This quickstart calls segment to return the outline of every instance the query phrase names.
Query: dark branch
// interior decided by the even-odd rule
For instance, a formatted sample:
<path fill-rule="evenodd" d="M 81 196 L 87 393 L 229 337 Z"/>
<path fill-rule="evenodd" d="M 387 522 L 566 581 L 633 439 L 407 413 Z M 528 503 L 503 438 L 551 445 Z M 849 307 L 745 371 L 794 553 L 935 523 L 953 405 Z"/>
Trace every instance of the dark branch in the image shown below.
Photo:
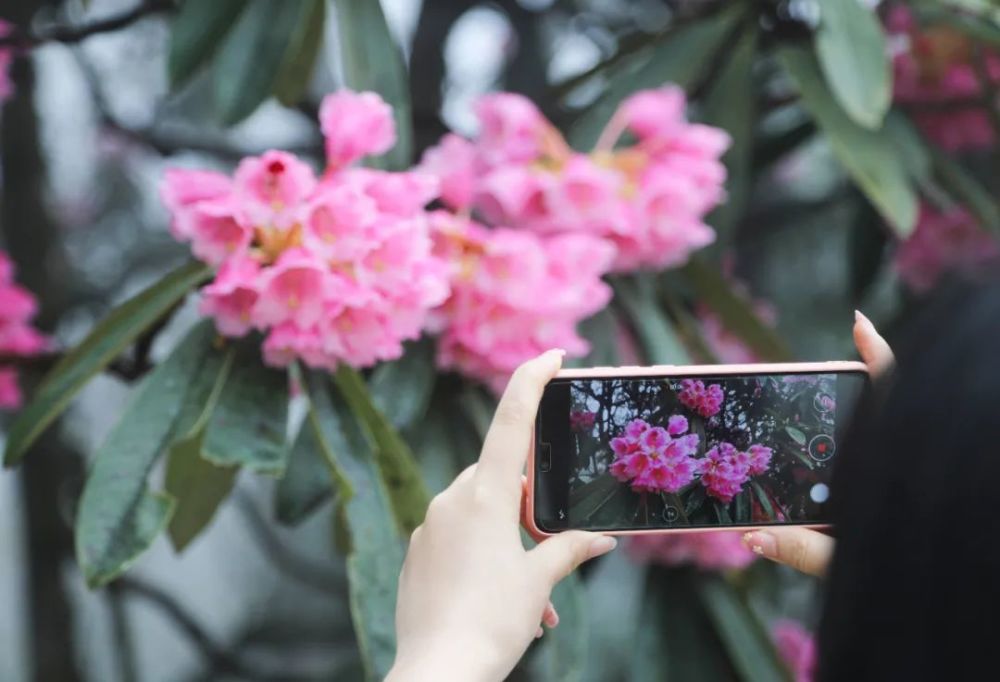
<path fill-rule="evenodd" d="M 173 0 L 145 0 L 134 8 L 109 17 L 78 26 L 53 26 L 44 31 L 36 33 L 31 31 L 17 30 L 0 39 L 0 47 L 13 47 L 17 49 L 29 49 L 48 42 L 58 42 L 66 44 L 78 43 L 93 35 L 120 30 L 151 14 L 173 10 L 175 6 Z"/>

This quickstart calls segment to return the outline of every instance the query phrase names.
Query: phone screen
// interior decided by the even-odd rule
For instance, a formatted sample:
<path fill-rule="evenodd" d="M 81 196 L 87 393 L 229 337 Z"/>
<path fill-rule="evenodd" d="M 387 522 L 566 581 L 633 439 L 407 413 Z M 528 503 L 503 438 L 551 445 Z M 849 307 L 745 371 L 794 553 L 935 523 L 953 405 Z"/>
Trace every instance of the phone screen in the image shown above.
<path fill-rule="evenodd" d="M 535 490 L 535 523 L 544 530 L 628 530 L 783 524 L 820 524 L 828 522 L 829 483 L 840 437 L 867 378 L 862 372 L 837 372 L 669 377 L 556 379 L 547 386 L 536 423 Z"/>

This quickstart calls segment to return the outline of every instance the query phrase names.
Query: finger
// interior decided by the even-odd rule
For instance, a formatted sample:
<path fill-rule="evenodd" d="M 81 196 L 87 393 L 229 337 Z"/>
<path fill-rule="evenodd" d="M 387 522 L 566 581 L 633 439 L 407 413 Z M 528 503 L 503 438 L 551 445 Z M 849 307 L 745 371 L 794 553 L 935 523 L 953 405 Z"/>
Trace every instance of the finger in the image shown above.
<path fill-rule="evenodd" d="M 567 531 L 554 536 L 546 540 L 529 552 L 529 559 L 533 562 L 537 569 L 553 586 L 583 563 L 613 550 L 617 544 L 616 538 L 583 531 Z"/>
<path fill-rule="evenodd" d="M 539 626 L 535 634 L 535 638 L 538 639 L 542 637 L 544 633 L 543 628 Z"/>
<path fill-rule="evenodd" d="M 859 311 L 855 311 L 855 322 L 853 333 L 856 346 L 862 359 L 868 367 L 871 374 L 876 376 L 882 373 L 890 367 L 894 361 L 893 353 L 889 345 L 877 331 L 871 321 Z"/>
<path fill-rule="evenodd" d="M 514 372 L 501 399 L 485 440 L 476 476 L 483 483 L 514 492 L 519 500 L 520 494 L 520 478 L 530 446 L 535 418 L 545 385 L 559 370 L 564 352 L 560 350 L 551 350 L 523 364 Z"/>
<path fill-rule="evenodd" d="M 743 541 L 754 553 L 777 562 L 785 564 L 801 572 L 820 577 L 825 574 L 833 552 L 835 542 L 831 537 L 811 529 L 795 527 L 784 527 L 748 532 L 743 537 Z"/>
<path fill-rule="evenodd" d="M 558 626 L 560 619 L 557 611 L 551 601 L 549 601 L 542 615 L 542 621 L 546 627 L 551 629 Z"/>

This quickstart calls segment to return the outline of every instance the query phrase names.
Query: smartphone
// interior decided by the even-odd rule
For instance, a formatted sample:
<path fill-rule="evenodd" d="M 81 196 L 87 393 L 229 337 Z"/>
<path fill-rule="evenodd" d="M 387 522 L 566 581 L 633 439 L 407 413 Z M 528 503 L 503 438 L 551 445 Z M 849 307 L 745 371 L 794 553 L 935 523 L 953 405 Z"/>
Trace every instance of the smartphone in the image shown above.
<path fill-rule="evenodd" d="M 623 367 L 562 370 L 546 387 L 538 412 L 530 461 L 527 523 L 533 535 L 544 536 L 573 528 L 615 534 L 735 529 L 780 524 L 820 527 L 828 525 L 831 472 L 841 438 L 868 377 L 865 365 L 856 361 L 757 365 Z"/>

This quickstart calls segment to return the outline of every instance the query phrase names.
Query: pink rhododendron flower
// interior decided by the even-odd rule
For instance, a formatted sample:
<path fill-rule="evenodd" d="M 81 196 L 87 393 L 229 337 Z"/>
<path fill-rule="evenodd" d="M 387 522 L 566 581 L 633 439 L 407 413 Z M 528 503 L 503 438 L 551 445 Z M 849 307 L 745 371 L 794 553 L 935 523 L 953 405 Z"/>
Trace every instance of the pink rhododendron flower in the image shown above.
<path fill-rule="evenodd" d="M 704 216 L 724 198 L 725 168 L 719 159 L 730 143 L 725 131 L 686 121 L 684 92 L 674 86 L 659 90 L 643 91 L 628 99 L 614 116 L 594 150 L 588 153 L 574 152 L 530 100 L 515 94 L 501 93 L 484 96 L 475 107 L 481 123 L 478 138 L 462 145 L 454 135 L 445 136 L 439 146 L 427 151 L 422 168 L 437 175 L 449 188 L 446 201 L 452 208 L 473 209 L 490 223 L 515 226 L 549 236 L 571 233 L 585 234 L 609 241 L 615 248 L 615 271 L 670 267 L 684 263 L 692 252 L 714 241 L 714 231 L 704 223 Z M 638 143 L 630 147 L 616 148 L 616 140 L 627 128 L 637 135 Z"/>
<path fill-rule="evenodd" d="M 688 431 L 688 422 L 683 416 L 675 415 L 668 420 L 668 428 L 651 426 L 641 419 L 632 420 L 623 430 L 621 435 L 611 440 L 610 444 L 615 457 L 609 471 L 622 482 L 628 482 L 635 492 L 661 492 L 674 493 L 693 481 L 697 469 L 696 460 L 692 458 L 698 452 L 699 438 L 696 434 L 682 435 Z"/>
<path fill-rule="evenodd" d="M 924 292 L 932 288 L 941 276 L 949 271 L 956 270 L 977 273 L 1000 266 L 1000 246 L 994 236 L 980 227 L 973 216 L 965 208 L 957 207 L 941 213 L 927 204 L 923 204 L 920 209 L 917 225 L 914 232 L 901 244 L 896 255 L 895 266 L 902 280 L 914 291 Z"/>
<path fill-rule="evenodd" d="M 552 347 L 564 348 L 571 357 L 586 354 L 589 345 L 576 332 L 577 323 L 606 306 L 612 291 L 600 278 L 610 266 L 613 251 L 605 242 L 580 235 L 564 235 L 544 241 L 530 232 L 501 228 L 490 229 L 473 221 L 438 210 L 432 216 L 436 256 L 450 264 L 451 297 L 434 314 L 434 328 L 440 332 L 438 362 L 441 367 L 457 369 L 483 381 L 500 392 L 510 374 L 520 363 Z"/>
<path fill-rule="evenodd" d="M 636 561 L 672 566 L 692 564 L 704 570 L 743 569 L 757 558 L 745 545 L 741 539 L 741 533 L 728 531 L 714 531 L 702 533 L 688 533 L 665 536 L 661 535 L 637 536 L 630 538 L 626 546 L 629 554 Z"/>
<path fill-rule="evenodd" d="M 19 356 L 30 356 L 46 350 L 50 344 L 49 340 L 32 326 L 31 322 L 37 311 L 37 302 L 32 294 L 14 282 L 14 267 L 6 253 L 0 251 L 0 354 Z M 21 406 L 22 399 L 16 368 L 0 366 L 0 409 L 15 409 Z"/>
<path fill-rule="evenodd" d="M 588 410 L 572 410 L 569 417 L 571 429 L 578 431 L 587 432 L 593 428 L 596 420 L 596 414 Z"/>
<path fill-rule="evenodd" d="M 759 444 L 751 445 L 747 451 L 740 451 L 730 443 L 722 442 L 706 452 L 705 457 L 696 461 L 696 468 L 707 494 L 727 504 L 740 492 L 751 477 L 762 474 L 768 470 L 773 453 L 771 449 Z"/>
<path fill-rule="evenodd" d="M 817 663 L 817 649 L 814 637 L 797 622 L 785 619 L 777 621 L 772 628 L 771 635 L 778 653 L 792 675 L 794 682 L 813 682 Z"/>
<path fill-rule="evenodd" d="M 461 210 L 471 206 L 475 191 L 478 158 L 475 146 L 467 140 L 450 132 L 442 138 L 438 145 L 425 150 L 421 160 L 420 169 L 440 179 L 440 197 L 443 203 L 452 209 Z"/>
<path fill-rule="evenodd" d="M 913 119 L 928 137 L 947 150 L 957 151 L 990 147 L 995 143 L 995 131 L 983 102 L 983 88 L 977 73 L 976 50 L 970 38 L 957 29 L 941 24 L 920 27 L 908 6 L 897 2 L 888 13 L 887 27 L 893 47 L 894 97 L 898 103 L 914 105 Z M 1000 54 L 993 50 L 982 50 L 983 68 L 994 87 L 1000 83 Z"/>
<path fill-rule="evenodd" d="M 9 73 L 14 57 L 14 52 L 12 48 L 0 48 L 0 102 L 11 96 L 14 92 L 14 87 Z M 12 27 L 10 23 L 0 19 L 0 37 L 6 37 L 11 33 Z"/>
<path fill-rule="evenodd" d="M 241 161 L 232 180 L 215 172 L 169 170 L 162 185 L 162 196 L 172 216 L 172 232 L 177 239 L 191 242 L 193 254 L 218 268 L 216 278 L 202 290 L 201 313 L 214 317 L 219 333 L 238 337 L 255 328 L 268 334 L 262 349 L 266 363 L 282 366 L 298 359 L 311 366 L 332 369 L 341 361 L 359 368 L 401 355 L 403 341 L 420 336 L 431 310 L 448 298 L 448 267 L 432 253 L 429 218 L 423 207 L 436 197 L 438 183 L 435 177 L 417 172 L 393 173 L 345 166 L 363 155 L 384 152 L 394 139 L 390 109 L 373 93 L 338 92 L 325 99 L 321 117 L 332 165 L 319 181 L 310 167 L 293 155 L 276 150 Z"/>
<path fill-rule="evenodd" d="M 319 118 L 322 132 L 326 140 L 327 163 L 334 169 L 346 166 L 366 156 L 383 154 L 394 146 L 397 137 L 391 107 L 375 93 L 342 90 L 325 97 L 320 107 Z"/>
<path fill-rule="evenodd" d="M 678 397 L 682 404 L 705 418 L 712 417 L 720 411 L 724 395 L 720 384 L 712 384 L 706 387 L 703 381 L 692 379 L 685 379 L 680 382 Z"/>

